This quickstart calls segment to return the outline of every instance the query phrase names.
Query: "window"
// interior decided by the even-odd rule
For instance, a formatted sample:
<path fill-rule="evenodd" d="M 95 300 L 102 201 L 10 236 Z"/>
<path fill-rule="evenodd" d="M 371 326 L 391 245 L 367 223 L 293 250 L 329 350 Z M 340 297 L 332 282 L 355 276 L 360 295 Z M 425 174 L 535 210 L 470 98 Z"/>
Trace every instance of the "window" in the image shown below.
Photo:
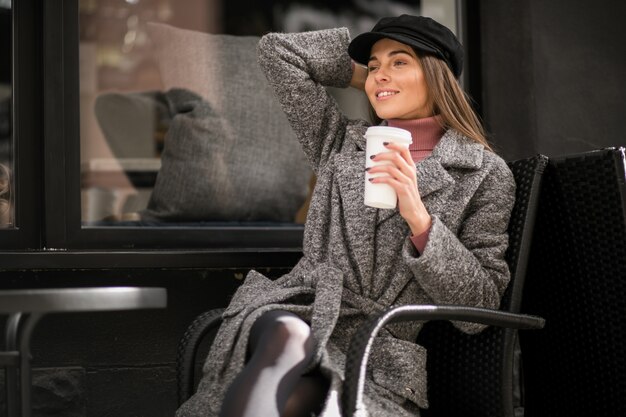
<path fill-rule="evenodd" d="M 37 41 L 41 34 L 32 1 L 24 0 L 19 2 L 8 0 L 0 0 L 0 249 L 40 249 L 42 244 L 41 239 L 40 217 L 42 204 L 41 181 L 42 164 L 41 151 L 38 147 L 41 136 L 41 92 L 40 75 L 38 71 L 41 61 L 39 56 L 41 49 L 36 49 Z"/>
<path fill-rule="evenodd" d="M 380 17 L 395 14 L 428 12 L 454 27 L 454 2 L 428 1 L 251 1 L 247 0 L 223 1 L 192 0 L 183 2 L 168 0 L 91 0 L 79 2 L 79 53 L 81 226 L 86 227 L 266 226 L 278 227 L 303 223 L 313 180 L 298 144 L 256 63 L 255 38 L 270 31 L 294 32 L 347 25 L 353 35 L 369 30 Z M 353 90 L 330 89 L 347 113 L 352 117 L 368 118 L 368 105 L 363 94 Z"/>
<path fill-rule="evenodd" d="M 12 42 L 11 1 L 0 1 L 0 228 L 13 228 L 15 224 L 14 178 L 13 174 L 14 170 L 12 124 Z"/>
<path fill-rule="evenodd" d="M 267 127 L 267 119 L 250 120 L 236 112 L 250 110 L 258 99 L 254 88 L 236 94 L 223 85 L 236 86 L 240 80 L 228 60 L 219 61 L 224 64 L 195 73 L 193 57 L 203 56 L 205 60 L 224 52 L 215 46 L 227 36 L 247 47 L 246 40 L 271 31 L 294 31 L 347 26 L 353 35 L 370 29 L 380 16 L 422 12 L 454 26 L 457 2 L 453 0 L 344 0 L 338 1 L 288 0 L 190 0 L 183 2 L 171 0 L 27 0 L 18 1 L 0 0 L 3 21 L 0 27 L 1 110 L 0 143 L 2 198 L 7 209 L 0 231 L 0 248 L 75 251 L 81 265 L 90 266 L 81 256 L 93 253 L 131 256 L 145 250 L 160 249 L 160 253 L 129 264 L 169 265 L 162 254 L 168 251 L 171 259 L 180 259 L 181 252 L 197 253 L 197 265 L 211 264 L 201 260 L 207 251 L 250 254 L 260 260 L 263 253 L 299 254 L 308 197 L 312 181 L 310 173 L 299 169 L 307 164 L 288 164 L 299 149 L 296 143 L 280 162 L 284 186 L 290 188 L 290 196 L 256 184 L 251 191 L 230 192 L 227 178 L 244 185 L 253 180 L 276 186 L 276 181 L 261 178 L 268 173 L 247 163 L 237 166 L 231 152 L 244 150 L 243 157 L 257 156 L 264 147 L 222 146 L 216 156 L 205 136 L 217 132 L 217 139 L 239 140 L 238 130 L 249 122 L 256 133 Z M 202 138 L 207 142 L 204 156 L 191 151 L 175 175 L 163 175 L 165 168 L 171 168 L 168 150 L 176 149 L 176 140 L 184 136 L 171 131 L 183 96 L 209 105 L 204 114 L 214 116 L 210 124 L 202 119 Z M 329 89 L 350 117 L 368 117 L 366 100 L 357 91 Z M 147 213 L 161 189 L 169 190 L 160 201 L 183 204 L 184 209 L 165 207 L 164 214 Z M 199 183 L 204 187 L 198 201 L 185 200 Z M 189 168 L 195 157 L 196 174 L 189 174 Z M 274 207 L 290 209 L 278 214 Z M 270 121 L 279 127 L 285 120 Z M 180 266 L 194 264 L 181 259 Z M 271 117 L 283 115 L 277 109 Z"/>

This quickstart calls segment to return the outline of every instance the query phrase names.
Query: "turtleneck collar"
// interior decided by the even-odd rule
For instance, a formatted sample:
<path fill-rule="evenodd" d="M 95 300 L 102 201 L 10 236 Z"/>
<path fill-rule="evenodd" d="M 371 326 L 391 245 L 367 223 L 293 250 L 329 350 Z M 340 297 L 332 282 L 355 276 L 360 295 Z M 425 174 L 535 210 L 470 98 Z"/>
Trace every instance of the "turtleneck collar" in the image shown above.
<path fill-rule="evenodd" d="M 387 126 L 401 128 L 407 130 L 411 133 L 413 142 L 410 146 L 409 149 L 413 158 L 414 162 L 418 162 L 430 155 L 437 144 L 445 132 L 439 116 L 433 116 L 425 118 L 405 120 L 401 119 L 387 119 Z"/>

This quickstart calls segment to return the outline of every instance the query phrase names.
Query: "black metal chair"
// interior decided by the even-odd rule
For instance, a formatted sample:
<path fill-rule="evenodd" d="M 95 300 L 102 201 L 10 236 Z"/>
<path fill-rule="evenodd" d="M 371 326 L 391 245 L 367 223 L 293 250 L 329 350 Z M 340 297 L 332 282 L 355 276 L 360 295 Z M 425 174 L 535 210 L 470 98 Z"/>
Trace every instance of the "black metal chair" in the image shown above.
<path fill-rule="evenodd" d="M 547 157 L 539 155 L 534 157 L 509 163 L 517 183 L 516 201 L 509 226 L 510 242 L 507 259 L 512 272 L 512 278 L 500 310 L 493 310 L 453 306 L 402 306 L 393 308 L 367 322 L 355 336 L 348 355 L 342 404 L 345 416 L 352 416 L 359 403 L 364 380 L 368 346 L 377 332 L 384 324 L 395 321 L 418 320 L 463 320 L 492 325 L 509 327 L 511 329 L 490 328 L 477 335 L 466 335 L 448 326 L 428 323 L 419 339 L 428 348 L 429 398 L 431 405 L 427 415 L 466 416 L 487 416 L 512 417 L 516 408 L 513 397 L 516 342 L 517 335 L 516 328 L 539 328 L 543 326 L 543 319 L 519 314 L 522 290 L 538 201 L 542 174 L 547 162 Z M 178 356 L 178 391 L 180 405 L 195 392 L 206 350 L 220 325 L 222 309 L 209 311 L 197 317 L 187 330 L 179 345 Z"/>
<path fill-rule="evenodd" d="M 625 149 L 612 148 L 552 159 L 546 169 L 534 242 L 529 265 L 529 276 L 524 295 L 524 307 L 546 318 L 547 325 L 540 335 L 526 332 L 520 340 L 527 363 L 524 369 L 527 382 L 527 411 L 533 417 L 585 416 L 626 416 L 626 196 Z"/>

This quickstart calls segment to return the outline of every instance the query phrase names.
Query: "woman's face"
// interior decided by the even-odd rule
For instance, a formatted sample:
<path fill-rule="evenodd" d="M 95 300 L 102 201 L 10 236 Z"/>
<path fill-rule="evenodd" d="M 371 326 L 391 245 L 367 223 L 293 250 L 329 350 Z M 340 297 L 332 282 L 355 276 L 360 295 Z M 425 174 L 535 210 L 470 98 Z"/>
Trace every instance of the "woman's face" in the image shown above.
<path fill-rule="evenodd" d="M 429 99 L 428 89 L 419 59 L 412 48 L 400 42 L 386 38 L 383 38 L 375 43 L 372 47 L 368 64 L 368 74 L 365 85 L 365 92 L 377 115 L 382 119 L 414 119 L 432 116 L 432 106 Z"/>

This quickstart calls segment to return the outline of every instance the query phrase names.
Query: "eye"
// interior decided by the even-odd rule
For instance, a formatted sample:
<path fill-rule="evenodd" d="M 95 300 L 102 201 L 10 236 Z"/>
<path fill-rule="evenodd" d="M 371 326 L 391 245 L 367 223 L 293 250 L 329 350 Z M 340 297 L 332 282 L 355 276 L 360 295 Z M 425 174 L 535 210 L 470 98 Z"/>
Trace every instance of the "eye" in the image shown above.
<path fill-rule="evenodd" d="M 368 68 L 368 72 L 372 72 L 378 69 L 378 66 L 376 65 L 369 65 Z"/>
<path fill-rule="evenodd" d="M 397 60 L 395 61 L 394 62 L 394 66 L 402 66 L 407 64 L 407 62 L 403 60 Z"/>

